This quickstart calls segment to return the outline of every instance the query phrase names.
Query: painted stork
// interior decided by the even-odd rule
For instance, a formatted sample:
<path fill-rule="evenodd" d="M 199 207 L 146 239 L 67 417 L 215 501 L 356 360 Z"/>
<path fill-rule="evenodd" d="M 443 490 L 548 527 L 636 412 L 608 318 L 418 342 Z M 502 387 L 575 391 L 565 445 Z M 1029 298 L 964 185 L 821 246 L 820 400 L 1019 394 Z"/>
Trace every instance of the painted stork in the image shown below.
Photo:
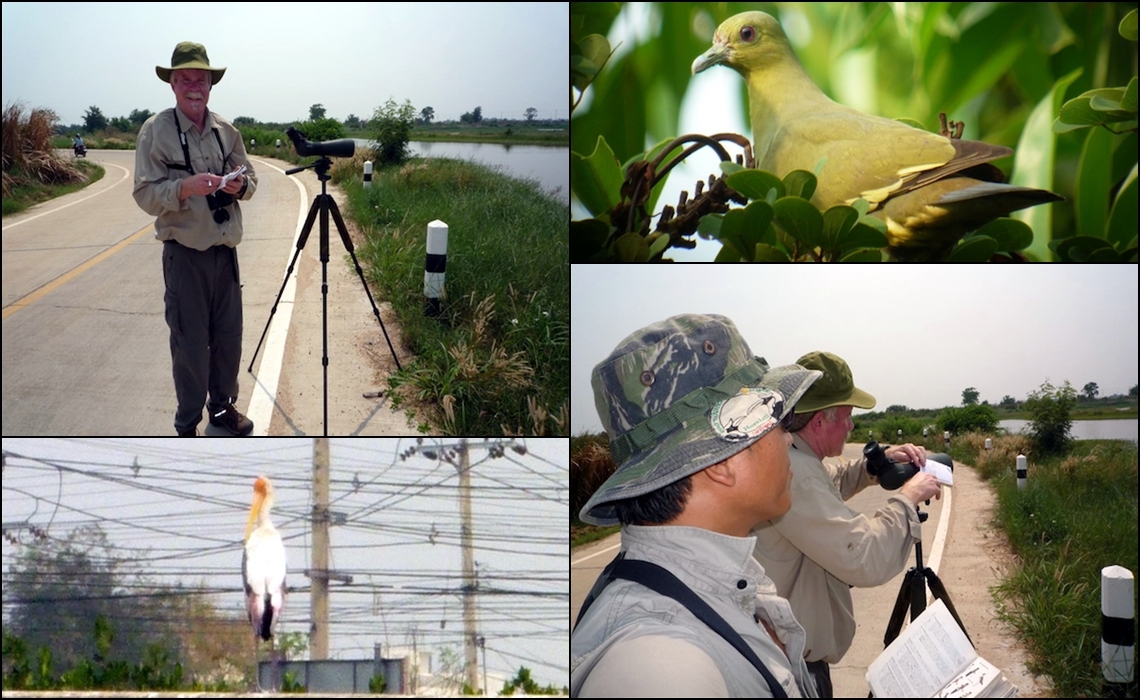
<path fill-rule="evenodd" d="M 272 524 L 270 513 L 274 498 L 274 490 L 269 480 L 264 476 L 259 476 L 254 485 L 254 495 L 246 531 L 243 558 L 243 574 L 248 613 L 255 637 L 270 641 L 273 635 L 273 629 L 281 614 L 285 593 L 286 556 L 281 536 Z"/>

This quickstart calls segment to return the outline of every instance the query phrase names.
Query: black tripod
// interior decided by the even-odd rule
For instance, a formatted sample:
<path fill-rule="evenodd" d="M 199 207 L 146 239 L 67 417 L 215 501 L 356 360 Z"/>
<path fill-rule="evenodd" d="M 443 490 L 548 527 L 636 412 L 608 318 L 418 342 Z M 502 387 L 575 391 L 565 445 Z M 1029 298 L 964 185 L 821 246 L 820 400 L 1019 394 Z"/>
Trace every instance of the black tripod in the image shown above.
<path fill-rule="evenodd" d="M 329 258 L 329 225 L 328 218 L 331 211 L 343 244 L 351 257 L 370 303 L 374 314 L 382 330 L 398 369 L 402 369 L 364 277 L 362 269 L 355 255 L 353 244 L 349 236 L 335 200 L 326 193 L 326 183 L 330 178 L 328 171 L 332 163 L 326 155 L 311 164 L 287 170 L 286 174 L 291 175 L 308 168 L 314 168 L 321 182 L 322 192 L 315 199 L 309 211 L 284 279 L 248 369 L 252 373 L 253 364 L 267 333 L 268 329 L 297 260 L 308 239 L 318 212 L 320 213 L 320 257 L 322 269 L 322 314 L 324 393 L 324 436 L 328 436 L 328 352 L 327 307 L 328 286 L 327 281 L 327 265 Z"/>
<path fill-rule="evenodd" d="M 888 646 L 900 634 L 904 617 L 909 608 L 912 622 L 926 609 L 926 584 L 928 583 L 936 599 L 942 600 L 954 619 L 969 639 L 968 635 L 943 584 L 932 569 L 923 566 L 922 557 L 922 542 L 915 542 L 916 567 L 911 568 L 905 575 L 889 621 L 884 640 L 884 647 Z M 928 515 L 915 506 L 920 522 L 926 522 Z"/>

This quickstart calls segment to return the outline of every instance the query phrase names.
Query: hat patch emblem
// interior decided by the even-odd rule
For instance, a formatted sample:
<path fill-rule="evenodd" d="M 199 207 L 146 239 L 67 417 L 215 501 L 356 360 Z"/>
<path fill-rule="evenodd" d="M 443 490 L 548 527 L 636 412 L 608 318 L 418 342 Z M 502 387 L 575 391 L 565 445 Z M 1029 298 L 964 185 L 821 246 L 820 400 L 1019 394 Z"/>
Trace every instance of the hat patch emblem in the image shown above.
<path fill-rule="evenodd" d="M 720 437 L 731 442 L 743 441 L 763 434 L 776 425 L 783 410 L 783 396 L 771 389 L 743 387 L 737 395 L 716 403 L 710 411 L 710 421 L 713 428 Z"/>

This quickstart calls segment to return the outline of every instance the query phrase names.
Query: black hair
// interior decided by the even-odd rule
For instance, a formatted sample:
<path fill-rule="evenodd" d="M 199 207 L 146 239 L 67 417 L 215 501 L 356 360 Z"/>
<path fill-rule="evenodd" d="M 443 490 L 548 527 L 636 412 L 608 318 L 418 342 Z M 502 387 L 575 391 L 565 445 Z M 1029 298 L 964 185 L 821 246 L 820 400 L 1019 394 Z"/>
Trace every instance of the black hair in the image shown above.
<path fill-rule="evenodd" d="M 643 525 L 657 525 L 667 523 L 677 518 L 683 511 L 691 491 L 691 475 L 677 481 L 638 497 L 614 501 L 612 504 L 615 509 L 617 518 L 622 524 Z"/>

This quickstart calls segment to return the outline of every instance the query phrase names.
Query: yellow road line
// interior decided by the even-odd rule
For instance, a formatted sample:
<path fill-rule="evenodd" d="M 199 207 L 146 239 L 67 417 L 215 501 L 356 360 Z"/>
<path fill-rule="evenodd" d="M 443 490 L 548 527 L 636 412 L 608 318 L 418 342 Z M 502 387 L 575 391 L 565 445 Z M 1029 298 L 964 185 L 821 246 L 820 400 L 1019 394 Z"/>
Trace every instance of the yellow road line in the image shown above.
<path fill-rule="evenodd" d="M 146 226 L 130 236 L 69 271 L 64 273 L 47 283 L 3 308 L 2 318 L 6 319 L 11 315 L 34 302 L 87 271 L 148 233 L 154 231 L 153 223 Z"/>

